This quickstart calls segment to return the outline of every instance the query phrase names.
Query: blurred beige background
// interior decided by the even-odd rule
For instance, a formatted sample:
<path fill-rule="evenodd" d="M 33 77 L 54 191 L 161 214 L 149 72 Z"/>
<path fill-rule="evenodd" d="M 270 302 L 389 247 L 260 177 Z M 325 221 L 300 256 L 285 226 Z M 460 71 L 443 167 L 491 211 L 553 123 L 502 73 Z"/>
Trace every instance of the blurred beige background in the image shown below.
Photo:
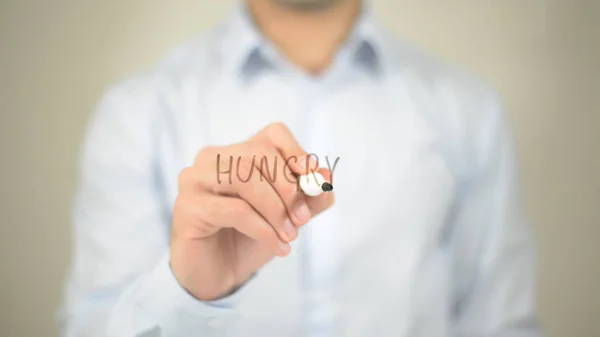
<path fill-rule="evenodd" d="M 87 118 L 102 91 L 109 85 L 147 67 L 174 45 L 214 25 L 232 7 L 233 1 L 172 0 L 167 1 L 115 0 L 0 0 L 0 146 L 1 150 L 0 187 L 0 336 L 13 337 L 56 336 L 53 321 L 70 252 L 69 206 L 74 185 L 77 152 Z M 598 337 L 600 331 L 600 131 L 600 0 L 372 0 L 375 11 L 393 31 L 437 55 L 464 67 L 494 83 L 503 95 L 516 132 L 528 210 L 537 234 L 540 251 L 540 298 L 541 314 L 549 336 Z"/>

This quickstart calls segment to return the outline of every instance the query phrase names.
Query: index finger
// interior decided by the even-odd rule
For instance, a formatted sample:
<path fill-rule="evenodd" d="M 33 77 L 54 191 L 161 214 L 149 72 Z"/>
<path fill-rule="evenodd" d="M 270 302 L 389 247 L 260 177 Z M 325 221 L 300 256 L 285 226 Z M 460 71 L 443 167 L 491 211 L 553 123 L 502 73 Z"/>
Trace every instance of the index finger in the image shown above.
<path fill-rule="evenodd" d="M 284 158 L 287 166 L 293 171 L 291 172 L 301 175 L 306 174 L 311 170 L 317 170 L 317 162 L 313 156 L 305 151 L 300 145 L 287 126 L 282 123 L 272 123 L 265 128 L 254 137 L 253 140 L 265 141 L 275 146 L 280 153 Z"/>

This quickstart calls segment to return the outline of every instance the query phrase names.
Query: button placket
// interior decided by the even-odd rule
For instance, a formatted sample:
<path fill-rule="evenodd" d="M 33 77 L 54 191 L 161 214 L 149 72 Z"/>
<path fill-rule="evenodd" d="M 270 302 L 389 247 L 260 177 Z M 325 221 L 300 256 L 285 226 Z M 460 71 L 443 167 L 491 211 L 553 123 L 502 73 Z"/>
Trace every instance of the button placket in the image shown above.
<path fill-rule="evenodd" d="M 324 260 L 324 254 L 330 249 L 336 249 L 333 240 L 335 234 L 330 232 L 334 228 L 324 228 L 318 225 L 322 222 L 330 222 L 326 214 L 321 214 L 319 218 L 314 220 L 306 227 L 304 232 L 303 259 L 304 287 L 306 332 L 311 333 L 333 335 L 335 322 L 333 320 L 334 308 L 331 297 L 326 295 L 332 291 L 333 282 L 331 272 L 331 259 Z M 308 150 L 313 151 L 319 158 L 319 166 L 328 167 L 324 155 L 331 155 L 329 145 L 328 128 L 325 121 L 327 117 L 319 110 L 323 108 L 319 105 L 330 92 L 334 78 L 331 73 L 328 76 L 317 81 L 307 81 L 305 85 L 306 102 L 302 111 L 303 115 L 304 128 L 309 146 Z M 331 227 L 332 223 L 329 223 L 327 227 Z"/>

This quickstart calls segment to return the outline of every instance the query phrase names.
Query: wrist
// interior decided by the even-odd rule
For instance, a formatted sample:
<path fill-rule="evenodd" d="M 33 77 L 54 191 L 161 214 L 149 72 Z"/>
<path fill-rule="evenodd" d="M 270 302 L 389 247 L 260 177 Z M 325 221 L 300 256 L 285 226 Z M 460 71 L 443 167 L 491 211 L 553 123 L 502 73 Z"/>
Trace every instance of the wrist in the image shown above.
<path fill-rule="evenodd" d="M 196 299 L 200 301 L 206 302 L 218 300 L 226 297 L 233 293 L 239 288 L 233 280 L 233 277 L 222 276 L 218 276 L 213 273 L 208 272 L 204 277 L 197 277 L 197 271 L 190 271 L 186 272 L 187 268 L 178 268 L 176 263 L 171 259 L 169 262 L 174 278 L 187 293 Z"/>

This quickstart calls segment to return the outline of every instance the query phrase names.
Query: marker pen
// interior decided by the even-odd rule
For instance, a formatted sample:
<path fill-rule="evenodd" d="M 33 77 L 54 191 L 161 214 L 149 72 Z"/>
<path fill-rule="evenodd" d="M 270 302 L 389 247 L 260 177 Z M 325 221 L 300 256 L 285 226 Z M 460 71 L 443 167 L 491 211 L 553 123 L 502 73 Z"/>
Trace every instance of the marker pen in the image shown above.
<path fill-rule="evenodd" d="M 324 192 L 328 192 L 333 190 L 332 184 L 326 181 L 324 177 L 318 172 L 315 171 L 298 177 L 299 185 L 303 192 L 305 194 L 309 196 L 317 196 Z"/>

